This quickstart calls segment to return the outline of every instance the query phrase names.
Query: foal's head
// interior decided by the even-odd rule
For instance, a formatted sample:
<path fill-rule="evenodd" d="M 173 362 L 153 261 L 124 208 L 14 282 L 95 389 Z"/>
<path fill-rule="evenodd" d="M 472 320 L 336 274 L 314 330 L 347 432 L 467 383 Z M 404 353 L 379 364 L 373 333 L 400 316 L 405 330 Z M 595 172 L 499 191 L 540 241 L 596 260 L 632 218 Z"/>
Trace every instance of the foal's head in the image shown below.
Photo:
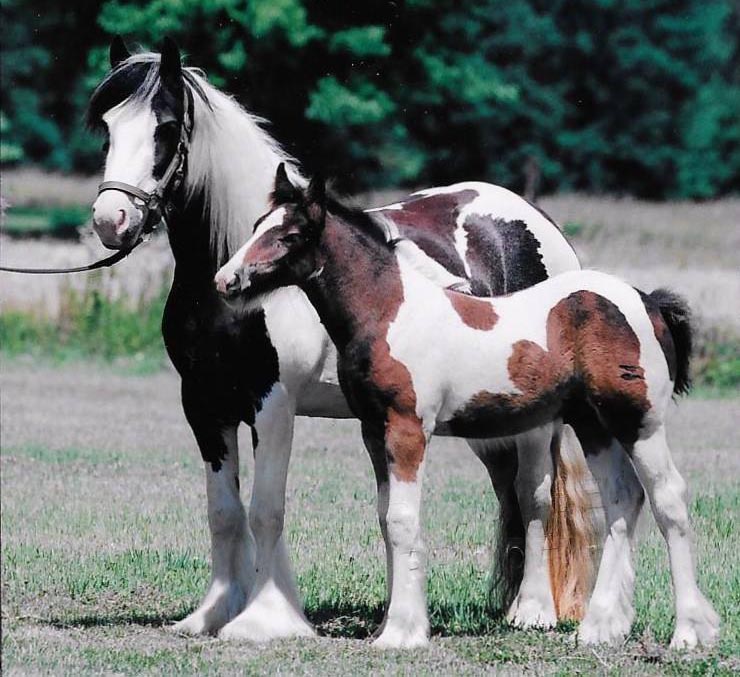
<path fill-rule="evenodd" d="M 120 38 L 115 38 L 110 49 L 111 71 L 94 92 L 90 102 L 87 122 L 107 135 L 107 153 L 104 180 L 120 182 L 149 193 L 155 188 L 170 164 L 177 150 L 185 115 L 185 79 L 178 48 L 172 40 L 165 38 L 160 54 L 130 54 Z M 110 248 L 119 249 L 131 243 L 140 235 L 146 215 L 142 199 L 119 189 L 110 189 L 100 193 L 93 206 L 93 226 L 104 245 Z"/>
<path fill-rule="evenodd" d="M 280 287 L 299 284 L 316 272 L 317 266 L 316 246 L 324 229 L 326 214 L 326 190 L 324 180 L 315 176 L 306 190 L 302 190 L 294 186 L 287 176 L 284 164 L 280 164 L 276 172 L 275 185 L 272 197 L 273 209 L 256 222 L 253 234 L 240 250 L 219 270 L 215 278 L 217 289 L 224 295 L 242 294 L 246 300 Z"/>

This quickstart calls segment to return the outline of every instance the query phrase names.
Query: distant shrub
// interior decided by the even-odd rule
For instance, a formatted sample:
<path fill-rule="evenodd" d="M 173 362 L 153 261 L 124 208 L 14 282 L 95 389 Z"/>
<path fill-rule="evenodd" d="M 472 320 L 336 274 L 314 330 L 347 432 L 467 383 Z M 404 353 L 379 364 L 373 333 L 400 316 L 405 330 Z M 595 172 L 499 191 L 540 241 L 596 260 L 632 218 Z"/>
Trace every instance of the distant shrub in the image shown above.
<path fill-rule="evenodd" d="M 721 336 L 718 332 L 714 331 L 699 338 L 694 364 L 694 383 L 699 386 L 703 386 L 724 391 L 740 391 L 740 338 L 733 336 Z"/>
<path fill-rule="evenodd" d="M 37 318 L 29 313 L 13 311 L 0 314 L 0 347 L 6 356 L 32 355 L 59 361 L 74 359 L 97 358 L 107 362 L 132 358 L 150 365 L 162 365 L 165 358 L 161 333 L 161 319 L 167 294 L 165 287 L 155 298 L 134 306 L 121 300 L 108 300 L 96 288 L 82 292 L 70 291 L 66 294 L 59 317 L 55 320 Z"/>

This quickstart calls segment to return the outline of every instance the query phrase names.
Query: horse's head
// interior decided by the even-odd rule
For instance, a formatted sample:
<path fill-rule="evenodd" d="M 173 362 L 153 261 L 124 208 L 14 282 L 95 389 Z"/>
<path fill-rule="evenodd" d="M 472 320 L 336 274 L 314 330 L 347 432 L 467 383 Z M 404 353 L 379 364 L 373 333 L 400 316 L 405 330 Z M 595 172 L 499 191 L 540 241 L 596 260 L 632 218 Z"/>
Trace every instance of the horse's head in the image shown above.
<path fill-rule="evenodd" d="M 152 228 L 160 215 L 162 200 L 172 188 L 184 166 L 185 147 L 183 142 L 192 122 L 192 110 L 188 111 L 188 102 L 178 46 L 167 37 L 162 44 L 161 55 L 151 54 L 131 55 L 120 38 L 115 38 L 110 49 L 111 71 L 92 94 L 87 121 L 107 134 L 107 154 L 103 184 L 93 207 L 93 226 L 104 245 L 113 249 L 120 249 L 133 243 L 147 227 Z M 154 194 L 154 200 L 147 201 Z"/>
<path fill-rule="evenodd" d="M 245 299 L 252 298 L 280 287 L 299 284 L 316 272 L 317 265 L 316 248 L 325 224 L 326 212 L 326 192 L 324 180 L 315 176 L 306 190 L 302 190 L 294 186 L 287 176 L 284 164 L 280 164 L 276 172 L 275 185 L 272 198 L 273 209 L 256 222 L 252 236 L 218 272 L 215 278 L 217 289 L 224 295 L 242 294 Z"/>

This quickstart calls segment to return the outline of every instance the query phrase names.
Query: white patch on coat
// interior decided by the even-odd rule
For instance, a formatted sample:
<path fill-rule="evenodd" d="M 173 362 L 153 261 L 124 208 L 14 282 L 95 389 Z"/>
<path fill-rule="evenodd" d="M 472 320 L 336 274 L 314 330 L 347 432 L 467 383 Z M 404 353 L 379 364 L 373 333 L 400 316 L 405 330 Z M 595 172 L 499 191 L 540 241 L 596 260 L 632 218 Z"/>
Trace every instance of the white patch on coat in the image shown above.
<path fill-rule="evenodd" d="M 246 255 L 257 240 L 269 230 L 275 227 L 282 225 L 286 211 L 284 207 L 280 207 L 269 214 L 259 225 L 253 234 L 229 260 L 220 268 L 215 277 L 217 285 L 227 287 L 234 277 L 235 272 L 243 266 Z"/>

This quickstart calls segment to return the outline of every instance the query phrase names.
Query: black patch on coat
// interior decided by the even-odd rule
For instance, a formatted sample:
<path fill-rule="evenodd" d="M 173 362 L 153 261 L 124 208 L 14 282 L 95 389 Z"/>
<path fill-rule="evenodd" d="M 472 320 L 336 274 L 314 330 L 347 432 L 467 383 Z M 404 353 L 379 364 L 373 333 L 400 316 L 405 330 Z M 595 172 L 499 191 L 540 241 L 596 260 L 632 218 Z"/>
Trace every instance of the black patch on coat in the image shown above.
<path fill-rule="evenodd" d="M 166 304 L 162 327 L 166 349 L 182 380 L 182 399 L 185 413 L 197 440 L 203 460 L 218 471 L 227 451 L 223 431 L 242 422 L 253 425 L 262 402 L 279 378 L 279 367 L 277 351 L 271 341 L 262 311 L 246 313 L 228 304 L 217 292 L 213 282 L 216 266 L 210 255 L 209 224 L 204 216 L 202 199 L 198 196 L 185 205 L 179 195 L 179 207 L 169 224 L 169 237 L 176 264 L 173 284 Z"/>
<path fill-rule="evenodd" d="M 467 236 L 467 257 L 471 269 L 474 294 L 487 296 L 511 293 L 531 286 L 548 278 L 539 250 L 540 244 L 525 222 L 520 220 L 508 220 L 485 215 L 471 214 L 465 221 L 464 226 Z"/>

